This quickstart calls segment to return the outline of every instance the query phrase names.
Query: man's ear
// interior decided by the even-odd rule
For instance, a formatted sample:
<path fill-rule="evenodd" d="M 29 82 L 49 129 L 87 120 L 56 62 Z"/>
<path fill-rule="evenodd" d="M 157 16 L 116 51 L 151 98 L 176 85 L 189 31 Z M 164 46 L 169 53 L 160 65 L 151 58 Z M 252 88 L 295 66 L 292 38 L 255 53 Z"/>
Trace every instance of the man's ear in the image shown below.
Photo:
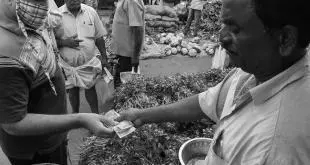
<path fill-rule="evenodd" d="M 289 25 L 285 25 L 281 30 L 281 31 L 278 36 L 279 44 L 279 52 L 281 55 L 282 56 L 288 56 L 293 52 L 297 45 L 298 39 L 298 31 L 296 27 Z"/>

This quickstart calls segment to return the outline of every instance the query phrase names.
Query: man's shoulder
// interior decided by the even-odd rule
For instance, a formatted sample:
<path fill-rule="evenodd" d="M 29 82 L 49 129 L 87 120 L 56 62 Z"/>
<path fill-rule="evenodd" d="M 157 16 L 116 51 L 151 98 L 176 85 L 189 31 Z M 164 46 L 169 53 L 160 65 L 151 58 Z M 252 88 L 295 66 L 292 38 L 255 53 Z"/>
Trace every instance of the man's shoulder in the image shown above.
<path fill-rule="evenodd" d="M 124 4 L 136 4 L 136 5 L 141 7 L 142 9 L 144 6 L 144 4 L 142 0 L 124 0 Z"/>
<path fill-rule="evenodd" d="M 15 68 L 24 69 L 24 66 L 18 61 L 14 59 L 9 57 L 3 56 L 0 55 L 0 69 L 5 68 Z"/>
<path fill-rule="evenodd" d="M 61 12 L 64 12 L 66 7 L 66 4 L 63 5 L 57 9 Z"/>
<path fill-rule="evenodd" d="M 0 55 L 0 80 L 13 79 L 18 79 L 19 82 L 22 78 L 23 79 L 30 83 L 33 81 L 33 72 L 22 64 L 22 63 L 15 59 L 9 57 L 3 56 Z M 7 83 L 7 85 L 12 85 L 8 83 Z"/>
<path fill-rule="evenodd" d="M 282 99 L 286 101 L 285 104 L 291 102 L 291 103 L 293 102 L 300 105 L 300 107 L 309 108 L 310 106 L 310 102 L 308 101 L 310 96 L 310 75 L 309 71 L 307 71 L 304 76 L 286 85 L 283 90 L 283 94 Z M 307 105 L 309 107 L 301 106 L 303 105 Z M 292 97 L 293 96 L 295 97 Z"/>
<path fill-rule="evenodd" d="M 92 7 L 84 4 L 81 4 L 81 9 L 85 11 L 91 12 L 92 13 L 96 13 L 97 14 L 96 10 Z"/>

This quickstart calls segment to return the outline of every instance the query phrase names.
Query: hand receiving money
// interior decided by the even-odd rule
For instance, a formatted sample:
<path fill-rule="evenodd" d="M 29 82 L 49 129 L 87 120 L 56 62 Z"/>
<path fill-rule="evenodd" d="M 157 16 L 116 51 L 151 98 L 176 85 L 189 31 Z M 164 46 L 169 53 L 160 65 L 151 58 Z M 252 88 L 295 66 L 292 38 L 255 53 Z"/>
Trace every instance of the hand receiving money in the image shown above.
<path fill-rule="evenodd" d="M 136 129 L 131 121 L 127 121 L 126 120 L 119 122 L 117 125 L 113 126 L 113 129 L 120 139 L 121 138 L 122 138 L 130 134 L 136 130 Z M 111 110 L 105 114 L 104 117 L 108 118 L 109 119 L 114 120 L 119 117 L 121 116 L 116 112 L 117 111 Z"/>

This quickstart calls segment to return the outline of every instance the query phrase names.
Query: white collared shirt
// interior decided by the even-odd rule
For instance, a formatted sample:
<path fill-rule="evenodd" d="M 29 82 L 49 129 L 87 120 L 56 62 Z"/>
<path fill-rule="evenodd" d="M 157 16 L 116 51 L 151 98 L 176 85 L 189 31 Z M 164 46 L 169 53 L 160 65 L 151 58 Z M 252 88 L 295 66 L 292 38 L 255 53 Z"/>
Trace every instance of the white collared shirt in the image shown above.
<path fill-rule="evenodd" d="M 58 9 L 62 12 L 62 23 L 61 27 L 56 32 L 56 38 L 65 39 L 77 35 L 79 39 L 84 40 L 80 44 L 79 49 L 80 50 L 76 49 L 65 47 L 60 48 L 60 54 L 63 59 L 69 64 L 74 67 L 82 65 L 91 60 L 96 54 L 96 47 L 95 42 L 97 38 L 103 37 L 106 33 L 103 25 L 97 13 L 93 8 L 83 4 L 81 4 L 81 9 L 76 17 L 70 12 L 65 4 Z"/>
<path fill-rule="evenodd" d="M 118 55 L 129 57 L 133 57 L 134 55 L 134 47 L 133 42 L 134 38 L 132 36 L 132 32 L 129 27 L 144 27 L 145 25 L 145 7 L 143 1 L 144 0 L 120 0 L 117 4 L 113 21 L 112 30 L 112 40 L 111 47 L 113 51 L 114 52 Z M 143 44 L 141 44 L 142 48 Z"/>
<path fill-rule="evenodd" d="M 213 139 L 213 142 L 209 150 L 209 155 L 214 155 L 206 158 L 206 161 L 218 164 L 231 165 L 301 165 L 310 163 L 310 81 L 308 63 L 308 58 L 304 57 L 294 65 L 271 79 L 255 87 L 255 77 L 239 69 L 234 70 L 225 78 L 223 82 L 199 95 L 199 101 L 202 111 L 213 120 L 217 122 L 218 127 Z M 228 79 L 231 79 L 229 88 L 221 116 L 218 116 L 218 102 L 221 89 Z M 241 86 L 249 86 L 250 88 L 246 93 L 248 97 L 241 97 L 241 99 L 236 99 L 237 94 Z"/>

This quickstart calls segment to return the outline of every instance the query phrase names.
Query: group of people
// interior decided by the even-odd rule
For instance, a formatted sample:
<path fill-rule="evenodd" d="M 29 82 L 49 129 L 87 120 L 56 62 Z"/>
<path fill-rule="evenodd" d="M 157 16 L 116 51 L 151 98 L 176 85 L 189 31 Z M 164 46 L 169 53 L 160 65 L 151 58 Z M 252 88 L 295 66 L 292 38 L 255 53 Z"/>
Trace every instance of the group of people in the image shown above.
<path fill-rule="evenodd" d="M 223 0 L 221 17 L 223 25 L 220 34 L 220 43 L 232 60 L 238 67 L 230 72 L 222 82 L 204 92 L 172 104 L 144 109 L 130 109 L 121 113 L 115 122 L 98 114 L 97 99 L 93 87 L 98 75 L 107 64 L 107 59 L 103 37 L 105 32 L 95 9 L 82 4 L 80 0 L 65 0 L 65 4 L 58 9 L 53 0 L 0 0 L 0 124 L 0 141 L 2 150 L 8 158 L 4 164 L 25 165 L 47 163 L 67 164 L 67 154 L 66 137 L 69 130 L 79 128 L 86 128 L 97 136 L 110 138 L 115 134 L 110 127 L 124 120 L 132 121 L 136 127 L 146 124 L 173 121 L 189 121 L 207 118 L 217 122 L 217 128 L 205 160 L 205 165 L 247 165 L 251 164 L 272 165 L 301 165 L 310 163 L 310 141 L 309 136 L 310 118 L 309 103 L 310 89 L 309 66 L 307 50 L 310 40 L 309 26 L 307 22 L 310 17 L 306 13 L 310 4 L 309 0 L 297 0 L 293 2 L 289 0 Z M 119 0 L 114 17 L 112 30 L 113 48 L 119 60 L 118 73 L 139 66 L 139 58 L 144 36 L 144 5 L 142 0 Z M 79 88 L 83 88 L 93 113 L 79 113 Z M 67 115 L 66 90 L 69 94 L 69 99 L 75 113 Z M 100 51 L 100 56 L 96 57 L 96 48 Z M 117 84 L 120 76 L 115 76 Z"/>
<path fill-rule="evenodd" d="M 110 137 L 114 132 L 110 127 L 117 123 L 98 114 L 98 102 L 95 85 L 100 74 L 104 74 L 103 68 L 107 66 L 107 59 L 104 36 L 106 32 L 102 23 L 95 9 L 87 5 L 82 4 L 80 0 L 64 0 L 64 4 L 58 8 L 54 0 L 0 0 L 0 32 L 2 36 L 0 44 L 0 83 L 2 95 L 0 97 L 0 121 L 1 125 L 0 134 L 1 148 L 12 165 L 24 165 L 42 163 L 56 163 L 62 165 L 67 164 L 67 132 L 72 129 L 81 128 L 87 129 L 97 136 Z M 137 66 L 144 35 L 144 7 L 142 1 L 122 0 L 116 15 L 113 28 L 115 51 L 121 60 L 128 66 L 123 69 L 124 65 L 118 68 L 124 70 L 133 64 Z M 93 113 L 79 113 L 80 95 L 80 88 L 85 89 L 85 95 Z M 73 112 L 73 114 L 67 114 L 66 92 L 68 93 Z"/>

